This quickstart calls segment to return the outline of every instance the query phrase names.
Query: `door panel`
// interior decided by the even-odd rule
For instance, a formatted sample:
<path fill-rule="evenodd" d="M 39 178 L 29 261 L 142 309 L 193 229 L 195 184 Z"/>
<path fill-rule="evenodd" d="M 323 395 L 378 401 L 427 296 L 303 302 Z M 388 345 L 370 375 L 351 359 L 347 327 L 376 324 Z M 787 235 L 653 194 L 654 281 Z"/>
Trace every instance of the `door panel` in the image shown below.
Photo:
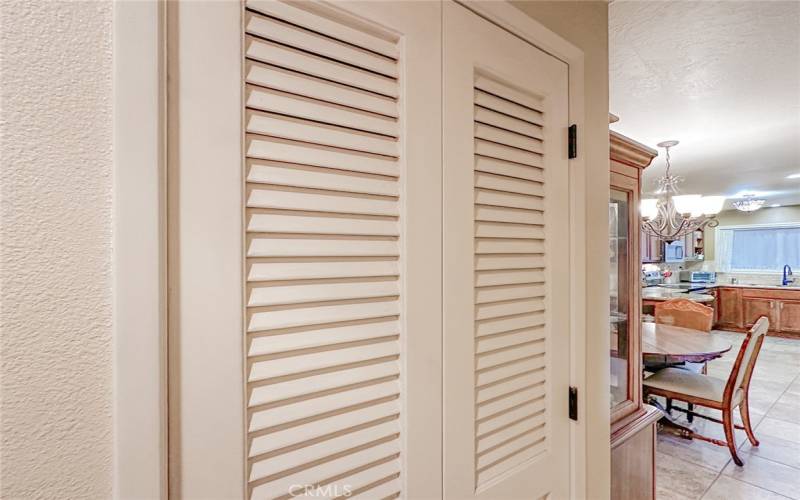
<path fill-rule="evenodd" d="M 436 496 L 441 491 L 439 462 L 437 393 L 440 309 L 440 288 L 426 279 L 440 272 L 438 248 L 440 183 L 438 118 L 427 112 L 440 101 L 438 46 L 440 7 L 437 3 L 417 3 L 411 9 L 399 2 L 336 4 L 344 10 L 317 4 L 249 0 L 245 14 L 245 97 L 247 290 L 249 487 L 253 498 L 277 498 L 297 491 L 297 485 L 320 486 L 316 493 L 361 495 L 377 498 L 399 495 Z"/>
<path fill-rule="evenodd" d="M 455 4 L 444 5 L 444 271 L 444 381 L 445 497 L 450 498 L 564 498 L 568 496 L 569 450 L 567 403 L 569 364 L 568 248 L 567 73 L 566 65 Z"/>
<path fill-rule="evenodd" d="M 441 282 L 441 243 L 441 4 L 434 2 L 339 2 L 335 4 L 249 0 L 243 5 L 238 2 L 175 2 L 171 7 L 179 43 L 172 43 L 180 135 L 174 155 L 174 216 L 179 230 L 174 239 L 176 310 L 183 313 L 173 323 L 173 393 L 172 491 L 176 496 L 218 498 L 283 498 L 289 496 L 441 497 Z"/>
<path fill-rule="evenodd" d="M 743 324 L 742 314 L 743 308 L 740 288 L 719 288 L 717 300 L 718 314 L 718 321 L 720 325 L 728 325 L 741 328 Z"/>
<path fill-rule="evenodd" d="M 776 301 L 768 299 L 748 298 L 742 298 L 744 327 L 749 329 L 762 316 L 766 316 L 769 320 L 770 326 L 770 330 L 775 330 L 777 327 Z"/>
<path fill-rule="evenodd" d="M 773 326 L 773 329 L 785 332 L 800 333 L 800 301 L 787 301 L 786 300 L 778 302 L 780 309 L 780 320 L 779 325 Z"/>

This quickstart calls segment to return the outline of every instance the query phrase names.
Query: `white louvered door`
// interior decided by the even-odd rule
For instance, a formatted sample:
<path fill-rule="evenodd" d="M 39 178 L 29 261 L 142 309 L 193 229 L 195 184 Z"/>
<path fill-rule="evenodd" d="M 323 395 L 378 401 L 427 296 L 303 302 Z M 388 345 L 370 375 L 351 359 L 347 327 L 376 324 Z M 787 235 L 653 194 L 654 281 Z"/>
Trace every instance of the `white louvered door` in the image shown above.
<path fill-rule="evenodd" d="M 444 494 L 447 499 L 563 499 L 569 496 L 569 428 L 567 412 L 569 373 L 569 248 L 567 131 L 568 123 L 567 65 L 460 7 L 449 3 L 444 5 L 444 205 Z"/>
<path fill-rule="evenodd" d="M 173 392 L 173 494 L 187 497 L 276 499 L 307 495 L 316 498 L 435 498 L 441 495 L 441 117 L 441 4 L 434 2 L 289 2 L 249 0 L 238 2 L 185 2 L 172 9 L 179 24 L 178 69 L 181 132 L 215 127 L 223 133 L 178 141 L 178 220 L 179 301 L 172 364 L 178 372 Z M 201 113 L 208 101 L 229 105 L 224 114 Z M 241 48 L 224 53 L 213 46 Z"/>
<path fill-rule="evenodd" d="M 450 1 L 247 1 L 169 2 L 169 245 L 170 493 L 174 498 L 409 498 L 565 498 L 568 472 L 566 389 L 568 366 L 566 112 L 566 66 Z"/>
<path fill-rule="evenodd" d="M 439 118 L 427 111 L 439 102 L 438 56 L 426 61 L 416 55 L 423 50 L 438 50 L 440 6 L 431 2 L 406 7 L 398 3 L 337 4 L 344 12 L 308 2 L 291 4 L 265 0 L 248 0 L 245 15 L 246 239 L 247 294 L 248 486 L 253 498 L 279 498 L 311 487 L 310 496 L 362 496 L 366 498 L 390 498 L 403 494 L 438 495 L 438 429 L 429 429 L 431 441 L 425 442 L 422 433 L 408 434 L 439 411 L 425 383 L 438 378 L 438 355 L 439 287 L 428 288 L 427 275 L 439 273 L 439 244 L 430 244 L 439 234 Z"/>

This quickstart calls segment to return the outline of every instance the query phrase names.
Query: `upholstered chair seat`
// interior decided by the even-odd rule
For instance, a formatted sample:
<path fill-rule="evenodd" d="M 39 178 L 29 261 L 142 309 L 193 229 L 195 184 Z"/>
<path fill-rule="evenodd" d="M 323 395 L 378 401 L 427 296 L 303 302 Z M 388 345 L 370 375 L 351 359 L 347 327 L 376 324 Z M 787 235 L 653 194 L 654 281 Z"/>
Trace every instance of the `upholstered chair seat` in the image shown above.
<path fill-rule="evenodd" d="M 673 392 L 677 392 L 697 398 L 715 402 L 722 403 L 727 380 L 701 374 L 682 368 L 667 368 L 659 371 L 647 378 L 644 382 L 648 387 Z M 732 403 L 734 407 L 741 403 L 743 396 L 743 391 L 739 387 L 733 397 Z"/>

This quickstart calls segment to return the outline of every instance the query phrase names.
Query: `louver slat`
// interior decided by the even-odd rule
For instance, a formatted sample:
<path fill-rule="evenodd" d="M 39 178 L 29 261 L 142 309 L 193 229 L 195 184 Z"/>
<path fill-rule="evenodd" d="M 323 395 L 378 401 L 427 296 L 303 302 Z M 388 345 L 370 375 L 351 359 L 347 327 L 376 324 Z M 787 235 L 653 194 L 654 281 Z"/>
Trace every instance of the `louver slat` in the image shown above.
<path fill-rule="evenodd" d="M 261 88 L 250 85 L 246 90 L 246 103 L 248 107 L 269 112 L 286 115 L 291 115 L 313 121 L 350 128 L 392 137 L 398 137 L 397 123 L 392 119 L 363 111 L 323 102 L 301 96 L 275 90 Z"/>
<path fill-rule="evenodd" d="M 279 492 L 288 492 L 292 485 L 315 484 L 317 483 L 305 483 L 306 478 L 321 478 L 319 482 L 344 475 L 351 471 L 355 471 L 371 464 L 377 464 L 390 457 L 399 462 L 400 444 L 396 436 L 388 436 L 376 441 L 359 446 L 340 456 L 329 456 L 321 457 L 309 463 L 308 467 L 289 471 L 269 477 L 251 481 L 251 498 L 292 498 L 287 495 L 275 494 Z"/>
<path fill-rule="evenodd" d="M 247 295 L 248 493 L 255 498 L 289 498 L 291 485 L 339 486 L 335 497 L 344 494 L 343 485 L 365 496 L 391 497 L 400 494 L 402 400 L 401 242 L 402 238 L 399 103 L 399 52 L 396 38 L 359 22 L 351 25 L 322 5 L 249 0 L 245 17 L 245 67 L 246 221 Z"/>
<path fill-rule="evenodd" d="M 397 156 L 397 146 L 395 140 L 387 137 L 309 121 L 290 118 L 278 115 L 253 111 L 248 111 L 246 115 L 246 130 L 251 133 L 323 145 L 393 157 Z"/>
<path fill-rule="evenodd" d="M 546 450 L 547 423 L 546 419 L 547 345 L 544 326 L 547 298 L 547 285 L 544 272 L 547 229 L 544 225 L 544 155 L 542 102 L 535 97 L 484 76 L 477 76 L 475 84 L 474 129 L 475 151 L 474 178 L 475 338 L 476 488 Z"/>
<path fill-rule="evenodd" d="M 397 199 L 393 197 L 360 196 L 356 194 L 332 192 L 325 190 L 305 189 L 301 186 L 296 189 L 289 189 L 266 186 L 250 186 L 248 200 L 248 205 L 252 208 L 276 209 L 300 211 L 388 216 L 394 216 L 399 214 Z"/>
<path fill-rule="evenodd" d="M 368 173 L 397 177 L 399 168 L 395 159 L 390 157 L 312 143 L 308 143 L 257 135 L 246 135 L 247 144 L 246 153 L 249 158 L 271 160 L 283 162 Z"/>
<path fill-rule="evenodd" d="M 317 100 L 321 104 L 330 103 L 389 117 L 398 117 L 398 110 L 394 99 L 308 75 L 254 61 L 249 60 L 245 62 L 246 74 L 245 78 L 247 82 L 261 87 L 278 90 Z"/>
<path fill-rule="evenodd" d="M 388 196 L 396 196 L 400 193 L 395 179 L 379 176 L 311 167 L 304 167 L 299 165 L 265 161 L 249 161 L 247 166 L 248 170 L 247 182 L 273 185 L 333 191 L 342 191 L 355 193 Z"/>
<path fill-rule="evenodd" d="M 400 324 L 394 319 L 384 320 L 363 321 L 359 323 L 336 326 L 325 325 L 319 328 L 273 332 L 269 335 L 258 337 L 253 337 L 250 342 L 249 355 L 256 356 L 271 353 L 291 352 L 296 350 L 333 345 L 344 342 L 348 342 L 399 334 Z"/>
<path fill-rule="evenodd" d="M 302 5 L 271 0 L 247 0 L 247 8 L 284 21 L 288 23 L 303 27 L 325 35 L 334 40 L 338 40 L 383 55 L 388 58 L 395 59 L 399 58 L 399 50 L 396 41 L 392 41 L 387 37 L 378 36 L 374 33 L 344 24 L 336 20 L 325 17 L 301 8 Z"/>
<path fill-rule="evenodd" d="M 276 260 L 260 261 L 256 259 L 249 259 L 248 282 L 256 282 L 313 279 L 327 279 L 357 277 L 374 277 L 397 276 L 399 272 L 399 265 L 396 259 L 366 260 L 359 259 L 353 260 L 331 260 L 309 261 L 300 259 L 296 260 Z"/>
<path fill-rule="evenodd" d="M 392 77 L 397 77 L 397 70 L 396 61 L 356 47 L 300 27 L 278 21 L 273 18 L 247 12 L 245 22 L 246 30 L 250 33 L 286 45 L 326 57 L 333 58 L 345 63 Z"/>
<path fill-rule="evenodd" d="M 245 38 L 245 50 L 246 56 L 260 62 L 288 69 L 357 88 L 389 97 L 397 97 L 397 82 L 393 79 L 346 65 L 337 61 L 304 52 L 299 50 L 250 36 Z"/>
<path fill-rule="evenodd" d="M 349 427 L 357 426 L 374 421 L 393 417 L 399 414 L 399 405 L 396 400 L 364 408 L 358 412 L 342 413 L 326 419 L 318 420 L 305 424 L 253 437 L 250 453 L 251 457 L 279 450 L 287 447 L 314 440 L 327 435 L 334 434 Z"/>

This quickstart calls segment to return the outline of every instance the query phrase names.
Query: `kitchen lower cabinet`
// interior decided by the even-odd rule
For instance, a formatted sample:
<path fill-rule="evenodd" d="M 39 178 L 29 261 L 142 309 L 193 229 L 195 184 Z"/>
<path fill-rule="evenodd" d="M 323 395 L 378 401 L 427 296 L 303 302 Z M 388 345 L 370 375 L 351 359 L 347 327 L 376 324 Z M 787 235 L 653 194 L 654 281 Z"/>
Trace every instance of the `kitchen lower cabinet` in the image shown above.
<path fill-rule="evenodd" d="M 746 331 L 762 316 L 766 316 L 770 323 L 769 332 L 789 335 L 800 335 L 800 288 L 793 289 L 760 288 L 750 287 L 718 287 L 715 292 L 717 298 L 716 303 L 715 328 L 736 331 Z"/>
<path fill-rule="evenodd" d="M 717 288 L 716 316 L 716 322 L 718 326 L 722 328 L 727 327 L 738 328 L 742 328 L 743 324 L 742 318 L 741 295 L 741 289 L 737 288 Z"/>
<path fill-rule="evenodd" d="M 770 331 L 775 331 L 777 327 L 778 321 L 776 304 L 775 300 L 764 298 L 752 298 L 748 297 L 742 299 L 742 306 L 744 322 L 744 328 L 751 328 L 760 317 L 765 316 L 769 319 Z"/>
<path fill-rule="evenodd" d="M 780 301 L 778 306 L 779 324 L 782 332 L 800 334 L 800 300 L 786 300 L 784 301 Z"/>

